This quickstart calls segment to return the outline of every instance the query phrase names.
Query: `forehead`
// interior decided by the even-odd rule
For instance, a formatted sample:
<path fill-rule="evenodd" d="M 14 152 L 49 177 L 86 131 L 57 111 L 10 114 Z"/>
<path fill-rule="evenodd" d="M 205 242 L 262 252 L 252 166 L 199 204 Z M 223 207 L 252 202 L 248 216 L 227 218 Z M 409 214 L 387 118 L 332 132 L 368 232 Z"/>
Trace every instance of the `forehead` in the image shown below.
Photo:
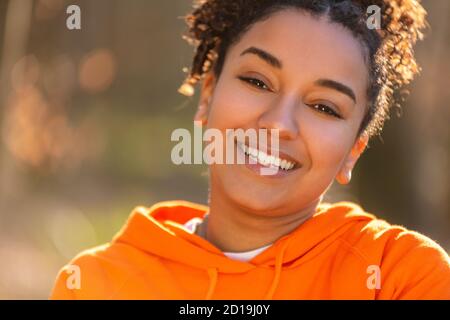
<path fill-rule="evenodd" d="M 304 77 L 319 78 L 328 77 L 345 82 L 351 81 L 355 86 L 359 86 L 364 90 L 366 82 L 368 69 L 365 62 L 363 46 L 345 27 L 338 24 L 329 22 L 327 16 L 315 17 L 303 11 L 295 9 L 287 9 L 273 14 L 268 18 L 253 25 L 242 37 L 229 52 L 232 59 L 245 59 L 239 55 L 244 50 L 250 46 L 259 47 L 269 52 L 283 62 L 283 72 L 287 72 Z"/>

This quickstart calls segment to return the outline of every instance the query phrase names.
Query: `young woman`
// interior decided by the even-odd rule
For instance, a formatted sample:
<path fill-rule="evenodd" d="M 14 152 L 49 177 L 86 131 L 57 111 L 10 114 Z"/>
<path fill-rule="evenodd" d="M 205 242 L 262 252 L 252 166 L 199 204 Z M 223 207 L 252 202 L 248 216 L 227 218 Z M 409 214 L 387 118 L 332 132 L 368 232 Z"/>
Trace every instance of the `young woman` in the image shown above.
<path fill-rule="evenodd" d="M 356 1 L 310 0 L 205 0 L 196 2 L 193 12 L 185 17 L 190 29 L 186 37 L 197 48 L 190 73 L 180 91 L 190 96 L 196 83 L 202 81 L 200 102 L 195 118 L 206 128 L 214 128 L 226 135 L 226 129 L 278 130 L 279 138 L 278 157 L 269 158 L 272 150 L 249 149 L 249 144 L 235 145 L 237 152 L 245 153 L 246 160 L 256 158 L 257 164 L 210 164 L 210 194 L 208 207 L 184 201 L 157 203 L 152 208 L 137 207 L 122 230 L 108 244 L 83 252 L 60 271 L 51 297 L 55 299 L 450 299 L 450 261 L 446 252 L 437 244 L 423 235 L 382 221 L 352 202 L 324 203 L 322 197 L 334 180 L 342 184 L 349 184 L 352 170 L 372 135 L 379 134 L 393 102 L 394 92 L 411 80 L 418 70 L 411 50 L 424 25 L 425 10 L 415 1 L 385 0 Z M 279 172 L 274 175 L 262 175 L 259 169 L 278 166 Z M 368 13 L 371 4 L 381 9 L 377 26 L 376 10 Z"/>

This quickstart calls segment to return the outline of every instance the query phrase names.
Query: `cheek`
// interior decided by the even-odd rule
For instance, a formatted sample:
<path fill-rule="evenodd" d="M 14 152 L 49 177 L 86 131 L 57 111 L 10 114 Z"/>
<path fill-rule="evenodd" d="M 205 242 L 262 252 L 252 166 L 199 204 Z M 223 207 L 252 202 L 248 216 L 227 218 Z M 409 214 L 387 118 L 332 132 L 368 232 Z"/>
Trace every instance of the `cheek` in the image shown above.
<path fill-rule="evenodd" d="M 338 120 L 330 120 L 320 115 L 313 114 L 310 110 L 306 110 L 299 121 L 301 137 L 308 153 L 309 163 L 311 170 L 328 171 L 334 175 L 339 169 L 352 145 L 353 137 L 353 130 L 351 125 L 344 121 Z"/>
<path fill-rule="evenodd" d="M 208 127 L 221 129 L 230 128 L 247 128 L 254 125 L 259 117 L 264 111 L 264 107 L 268 102 L 268 98 L 263 94 L 258 94 L 247 88 L 237 79 L 233 79 L 221 77 L 216 86 L 208 119 Z"/>

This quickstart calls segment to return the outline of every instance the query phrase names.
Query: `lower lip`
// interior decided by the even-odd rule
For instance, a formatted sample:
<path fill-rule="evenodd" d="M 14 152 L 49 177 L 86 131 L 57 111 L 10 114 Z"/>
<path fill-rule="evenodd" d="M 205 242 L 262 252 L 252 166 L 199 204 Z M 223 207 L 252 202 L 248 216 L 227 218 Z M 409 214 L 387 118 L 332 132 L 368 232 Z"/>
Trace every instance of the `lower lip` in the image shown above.
<path fill-rule="evenodd" d="M 241 148 L 236 145 L 236 149 L 245 157 L 245 167 L 246 167 L 260 176 L 270 178 L 279 178 L 284 177 L 290 175 L 299 168 L 292 169 L 287 171 L 280 168 L 278 168 L 266 166 L 263 165 L 258 162 L 252 161 L 252 163 L 250 163 L 250 157 L 245 154 Z M 272 168 L 272 172 L 271 170 L 269 174 L 263 174 L 263 169 L 267 170 L 270 168 Z"/>

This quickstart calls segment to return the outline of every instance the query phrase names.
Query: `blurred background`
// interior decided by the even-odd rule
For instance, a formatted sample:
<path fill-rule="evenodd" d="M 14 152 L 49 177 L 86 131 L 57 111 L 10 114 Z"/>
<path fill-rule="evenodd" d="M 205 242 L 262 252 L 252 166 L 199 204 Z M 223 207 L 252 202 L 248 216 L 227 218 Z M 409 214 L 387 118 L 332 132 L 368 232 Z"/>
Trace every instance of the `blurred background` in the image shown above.
<path fill-rule="evenodd" d="M 109 241 L 125 222 L 132 209 L 138 205 L 149 206 L 158 201 L 181 199 L 207 204 L 207 186 L 206 165 L 176 166 L 169 160 L 173 144 L 169 139 L 174 128 L 192 129 L 192 119 L 198 95 L 188 99 L 176 92 L 184 77 L 183 67 L 189 66 L 194 49 L 180 38 L 185 29 L 182 17 L 190 8 L 191 0 L 114 0 L 76 1 L 54 0 L 0 0 L 0 299 L 47 299 L 59 269 L 80 251 Z M 422 2 L 429 14 L 429 28 L 425 41 L 418 45 L 416 51 L 423 72 L 410 87 L 411 94 L 401 111 L 393 110 L 391 120 L 387 122 L 382 138 L 373 139 L 354 172 L 351 184 L 344 187 L 334 184 L 325 197 L 326 201 L 348 200 L 357 202 L 367 210 L 388 221 L 421 232 L 435 240 L 450 252 L 449 162 L 450 40 L 450 2 L 446 0 L 429 0 Z M 76 3 L 81 9 L 81 30 L 70 30 L 66 27 L 67 7 Z"/>

